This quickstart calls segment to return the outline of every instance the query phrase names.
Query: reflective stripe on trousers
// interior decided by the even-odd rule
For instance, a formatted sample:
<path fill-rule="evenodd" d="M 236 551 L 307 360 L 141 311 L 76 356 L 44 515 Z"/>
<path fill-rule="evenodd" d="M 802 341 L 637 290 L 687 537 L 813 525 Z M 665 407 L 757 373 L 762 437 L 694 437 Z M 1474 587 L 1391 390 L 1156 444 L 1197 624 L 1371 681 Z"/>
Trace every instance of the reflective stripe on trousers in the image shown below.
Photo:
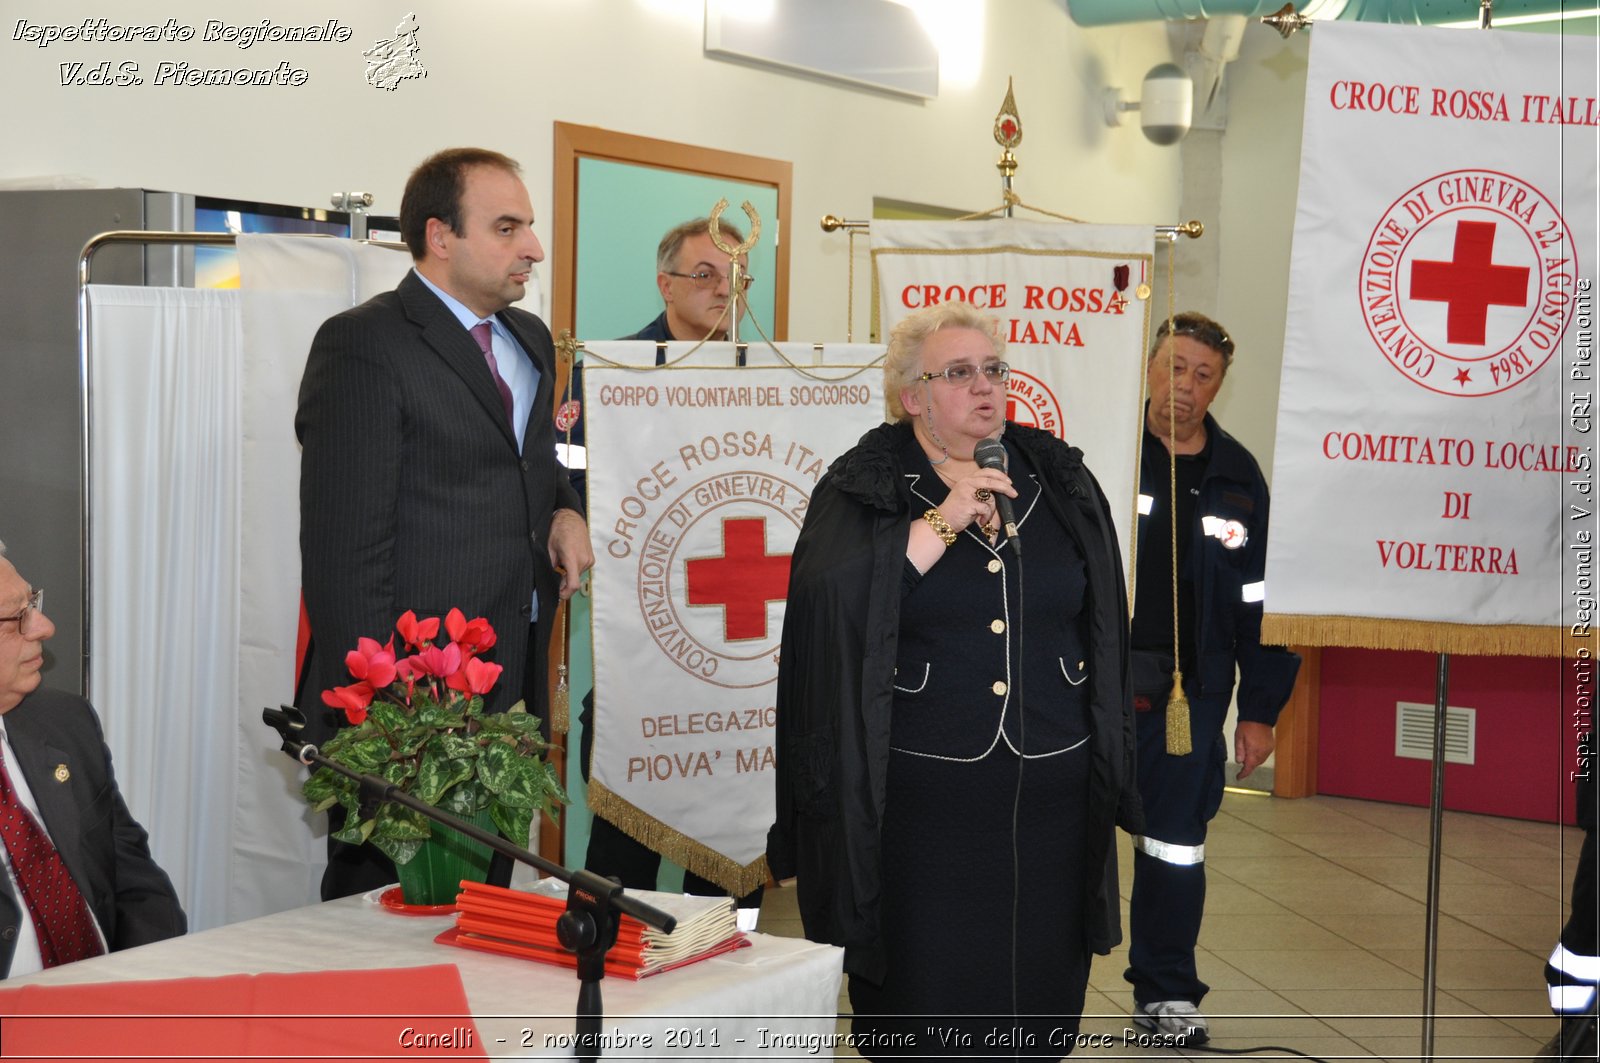
<path fill-rule="evenodd" d="M 1592 985 L 1600 983 L 1600 957 L 1583 955 L 1570 951 L 1563 945 L 1558 944 L 1550 955 L 1548 962 L 1550 967 L 1578 981 Z"/>
<path fill-rule="evenodd" d="M 1143 836 L 1133 836 L 1136 850 L 1165 863 L 1181 866 L 1197 865 L 1204 863 L 1204 844 L 1192 846 L 1174 844 Z"/>
<path fill-rule="evenodd" d="M 1596 987 L 1591 985 L 1559 985 L 1548 987 L 1551 1010 L 1559 1014 L 1586 1013 L 1593 1010 L 1596 997 Z"/>

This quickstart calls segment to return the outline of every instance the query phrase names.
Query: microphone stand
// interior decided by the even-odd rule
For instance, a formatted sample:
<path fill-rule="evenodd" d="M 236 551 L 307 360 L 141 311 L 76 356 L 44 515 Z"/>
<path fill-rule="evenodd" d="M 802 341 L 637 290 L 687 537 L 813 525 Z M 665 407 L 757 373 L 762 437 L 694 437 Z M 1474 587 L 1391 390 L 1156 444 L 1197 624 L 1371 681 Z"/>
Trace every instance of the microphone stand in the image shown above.
<path fill-rule="evenodd" d="M 571 871 L 475 825 L 438 810 L 377 776 L 356 772 L 322 755 L 316 745 L 298 737 L 306 724 L 303 712 L 287 704 L 278 709 L 263 709 L 263 722 L 280 734 L 282 750 L 304 765 L 325 767 L 359 784 L 362 806 L 392 801 L 485 845 L 497 853 L 530 866 L 569 884 L 566 910 L 556 922 L 557 937 L 565 949 L 576 954 L 580 989 L 575 1013 L 576 1057 L 582 1063 L 594 1063 L 599 1057 L 603 1012 L 601 987 L 606 953 L 617 939 L 621 913 L 665 932 L 673 931 L 676 918 L 625 894 L 622 885 L 586 870 Z"/>

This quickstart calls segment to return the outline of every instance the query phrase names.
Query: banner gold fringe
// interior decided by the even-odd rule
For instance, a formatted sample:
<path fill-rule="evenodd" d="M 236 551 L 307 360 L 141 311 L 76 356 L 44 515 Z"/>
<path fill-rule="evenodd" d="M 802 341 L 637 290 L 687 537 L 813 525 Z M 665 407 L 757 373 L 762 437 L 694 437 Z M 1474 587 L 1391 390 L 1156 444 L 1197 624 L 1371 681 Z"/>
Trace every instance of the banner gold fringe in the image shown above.
<path fill-rule="evenodd" d="M 1533 625 L 1481 625 L 1336 615 L 1296 615 L 1267 613 L 1263 618 L 1261 641 L 1267 644 L 1333 646 L 1490 656 L 1573 657 L 1594 652 L 1592 633 L 1576 635 L 1560 627 Z"/>
<path fill-rule="evenodd" d="M 593 811 L 645 846 L 725 889 L 734 897 L 742 897 L 765 885 L 769 876 L 764 854 L 748 865 L 742 866 L 648 815 L 592 778 L 588 790 L 588 804 Z"/>

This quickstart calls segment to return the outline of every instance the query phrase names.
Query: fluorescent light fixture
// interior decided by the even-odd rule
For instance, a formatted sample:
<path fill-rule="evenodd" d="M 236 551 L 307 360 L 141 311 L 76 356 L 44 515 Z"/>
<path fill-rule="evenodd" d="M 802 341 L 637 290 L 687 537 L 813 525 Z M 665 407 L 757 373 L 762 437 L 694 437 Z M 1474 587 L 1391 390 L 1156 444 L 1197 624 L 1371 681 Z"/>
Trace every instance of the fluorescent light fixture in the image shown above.
<path fill-rule="evenodd" d="M 1600 8 L 1591 8 L 1583 11 L 1566 11 L 1535 14 L 1507 15 L 1492 15 L 1492 26 L 1499 27 L 1540 24 L 1600 18 Z M 1478 28 L 1480 22 L 1476 19 L 1438 23 L 1442 28 Z"/>

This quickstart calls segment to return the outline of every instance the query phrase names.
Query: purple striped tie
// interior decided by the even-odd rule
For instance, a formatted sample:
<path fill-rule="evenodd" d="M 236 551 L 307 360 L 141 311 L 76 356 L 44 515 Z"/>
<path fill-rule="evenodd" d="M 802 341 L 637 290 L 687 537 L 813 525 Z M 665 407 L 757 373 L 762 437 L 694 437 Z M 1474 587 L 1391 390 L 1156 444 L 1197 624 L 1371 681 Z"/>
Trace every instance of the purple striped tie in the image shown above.
<path fill-rule="evenodd" d="M 478 344 L 486 359 L 490 372 L 501 398 L 507 421 L 514 426 L 514 401 L 511 389 L 499 372 L 497 361 L 492 349 L 492 330 L 489 322 L 482 322 L 472 327 L 469 331 Z"/>

